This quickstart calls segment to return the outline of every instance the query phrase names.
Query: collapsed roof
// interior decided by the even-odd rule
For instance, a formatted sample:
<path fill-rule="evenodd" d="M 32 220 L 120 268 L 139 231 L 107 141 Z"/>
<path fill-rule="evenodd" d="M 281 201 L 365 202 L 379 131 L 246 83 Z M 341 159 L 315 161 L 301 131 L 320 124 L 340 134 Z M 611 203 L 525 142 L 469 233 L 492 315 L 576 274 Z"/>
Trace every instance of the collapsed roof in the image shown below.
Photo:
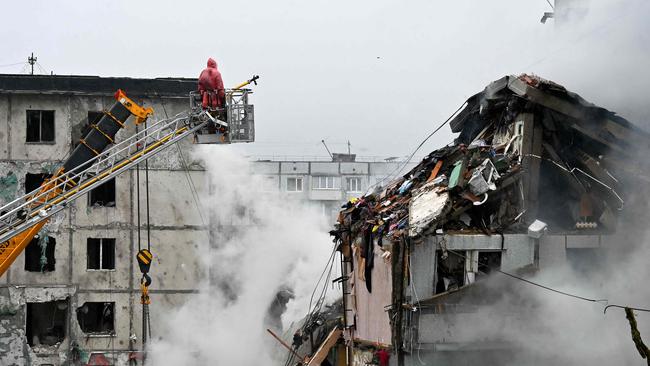
<path fill-rule="evenodd" d="M 614 113 L 590 103 L 556 83 L 526 74 L 518 76 L 506 76 L 489 84 L 483 91 L 469 98 L 464 109 L 450 121 L 451 130 L 459 134 L 454 143 L 432 152 L 408 173 L 364 196 L 347 203 L 339 215 L 338 228 L 331 233 L 349 244 L 359 237 L 362 246 L 374 237 L 380 246 L 384 236 L 394 240 L 404 237 L 418 239 L 442 229 L 447 232 L 485 233 L 524 232 L 536 219 L 547 223 L 549 230 L 557 232 L 607 230 L 615 229 L 618 213 L 626 203 L 625 181 L 631 177 L 640 178 L 635 166 L 629 162 L 640 146 L 647 148 L 650 140 L 649 135 Z"/>

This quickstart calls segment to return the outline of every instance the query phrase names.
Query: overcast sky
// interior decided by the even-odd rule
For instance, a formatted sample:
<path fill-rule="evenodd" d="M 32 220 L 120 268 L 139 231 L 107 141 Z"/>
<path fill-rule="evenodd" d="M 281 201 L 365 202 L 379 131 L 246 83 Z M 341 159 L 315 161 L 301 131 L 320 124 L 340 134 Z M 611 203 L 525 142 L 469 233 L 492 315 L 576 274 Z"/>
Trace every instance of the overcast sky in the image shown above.
<path fill-rule="evenodd" d="M 300 155 L 327 155 L 320 142 L 324 138 L 333 151 L 344 152 L 349 139 L 353 153 L 365 156 L 405 156 L 468 97 L 482 89 L 489 82 L 510 73 L 532 72 L 560 83 L 588 99 L 634 120 L 646 115 L 650 37 L 648 0 L 593 0 L 587 17 L 568 28 L 554 27 L 554 20 L 540 24 L 541 15 L 551 9 L 546 0 L 362 1 L 315 0 L 237 1 L 31 1 L 4 3 L 0 35 L 0 65 L 23 62 L 32 50 L 45 70 L 57 74 L 144 77 L 196 77 L 210 55 L 218 60 L 226 85 L 231 87 L 255 74 L 261 75 L 260 85 L 255 88 L 257 143 L 237 148 L 249 154 Z M 446 127 L 419 151 L 421 156 L 454 138 Z M 2 73 L 19 73 L 23 65 L 0 66 Z"/>

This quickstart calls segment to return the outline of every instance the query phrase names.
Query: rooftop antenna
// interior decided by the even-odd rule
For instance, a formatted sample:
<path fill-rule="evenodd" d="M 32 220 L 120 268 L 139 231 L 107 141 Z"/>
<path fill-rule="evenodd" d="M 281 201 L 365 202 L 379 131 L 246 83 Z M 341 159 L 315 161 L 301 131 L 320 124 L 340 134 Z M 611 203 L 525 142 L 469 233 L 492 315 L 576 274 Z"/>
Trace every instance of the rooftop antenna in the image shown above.
<path fill-rule="evenodd" d="M 34 64 L 36 63 L 37 59 L 37 57 L 34 57 L 34 53 L 32 52 L 30 57 L 28 57 L 28 62 L 31 66 L 31 75 L 35 74 L 34 73 Z"/>
<path fill-rule="evenodd" d="M 322 140 L 321 141 L 328 153 L 331 159 L 332 157 L 333 159 L 333 156 L 326 144 L 324 140 L 324 139 Z"/>
<path fill-rule="evenodd" d="M 351 145 L 349 139 L 347 142 L 348 151 L 348 155 L 351 155 Z"/>

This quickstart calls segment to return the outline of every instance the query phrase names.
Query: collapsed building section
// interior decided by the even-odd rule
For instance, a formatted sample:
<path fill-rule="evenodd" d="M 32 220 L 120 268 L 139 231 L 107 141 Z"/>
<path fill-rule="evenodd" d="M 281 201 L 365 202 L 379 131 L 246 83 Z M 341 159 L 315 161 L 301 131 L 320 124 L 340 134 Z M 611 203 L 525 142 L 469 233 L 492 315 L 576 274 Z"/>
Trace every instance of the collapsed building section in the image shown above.
<path fill-rule="evenodd" d="M 634 201 L 631 178 L 646 180 L 631 158 L 638 147 L 649 147 L 649 135 L 614 113 L 589 103 L 560 85 L 531 75 L 505 76 L 491 83 L 481 92 L 469 98 L 464 108 L 450 122 L 451 131 L 459 134 L 454 143 L 432 152 L 405 175 L 344 205 L 332 234 L 342 255 L 345 341 L 348 346 L 348 363 L 353 364 L 379 349 L 394 350 L 401 365 L 415 350 L 433 354 L 438 350 L 465 350 L 465 358 L 476 344 L 469 344 L 455 335 L 454 317 L 477 312 L 481 302 L 458 301 L 478 280 L 494 271 L 532 272 L 569 261 L 579 262 L 585 256 L 591 256 L 607 244 L 607 237 L 616 230 L 617 220 L 628 200 Z M 470 359 L 453 359 L 447 354 L 429 355 L 432 361 L 464 362 Z"/>

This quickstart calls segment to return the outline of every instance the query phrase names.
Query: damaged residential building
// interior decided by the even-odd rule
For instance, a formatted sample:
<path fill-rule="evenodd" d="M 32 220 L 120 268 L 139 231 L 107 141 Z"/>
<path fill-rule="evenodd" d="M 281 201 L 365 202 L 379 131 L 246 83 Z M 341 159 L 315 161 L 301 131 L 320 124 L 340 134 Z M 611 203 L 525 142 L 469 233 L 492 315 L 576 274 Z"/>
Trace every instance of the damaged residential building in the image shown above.
<path fill-rule="evenodd" d="M 137 229 L 145 224 L 145 172 L 131 169 L 99 186 L 54 215 L 0 279 L 0 365 L 140 364 L 142 357 L 142 306 L 140 302 L 140 272 L 135 257 L 140 245 L 146 246 L 146 233 Z M 161 78 L 143 79 L 78 76 L 1 74 L 0 79 L 0 206 L 33 191 L 52 175 L 94 124 L 115 101 L 114 92 L 123 88 L 136 103 L 154 108 L 153 123 L 186 111 L 189 106 L 188 93 L 196 89 L 196 79 Z M 201 266 L 200 250 L 209 250 L 215 235 L 203 221 L 188 181 L 200 192 L 208 192 L 209 177 L 199 163 L 190 159 L 191 138 L 186 140 L 148 160 L 148 172 L 151 212 L 150 222 L 151 250 L 154 254 L 151 276 L 151 319 L 160 319 L 193 297 L 207 270 Z M 398 161 L 358 161 L 351 155 L 334 161 L 258 160 L 250 163 L 251 173 L 260 176 L 259 193 L 281 192 L 290 198 L 317 205 L 327 217 L 335 217 L 341 203 L 361 193 L 402 164 Z M 137 127 L 129 122 L 116 137 L 118 141 L 134 134 Z M 219 230 L 225 230 L 230 225 L 246 225 L 245 219 L 226 223 L 219 222 Z"/>
<path fill-rule="evenodd" d="M 489 358 L 499 364 L 512 361 L 508 352 L 513 347 L 496 340 L 478 340 L 467 335 L 471 328 L 462 329 L 460 319 L 480 321 L 480 308 L 489 295 L 471 296 L 481 289 L 482 279 L 495 272 L 515 273 L 522 276 L 566 264 L 577 270 L 614 243 L 610 238 L 616 232 L 618 217 L 632 209 L 630 202 L 638 200 L 631 189 L 640 169 L 632 163 L 637 146 L 648 146 L 650 136 L 620 116 L 590 103 L 556 83 L 529 75 L 504 77 L 489 84 L 484 90 L 468 99 L 464 107 L 450 122 L 451 130 L 458 134 L 453 143 L 431 153 L 406 174 L 344 205 L 332 234 L 342 255 L 343 319 L 342 342 L 348 346 L 348 365 L 363 365 L 377 361 L 377 351 L 388 350 L 393 365 L 419 365 L 421 360 L 437 365 L 484 364 Z"/>
<path fill-rule="evenodd" d="M 138 270 L 134 257 L 137 250 L 137 172 L 133 169 L 110 180 L 74 202 L 65 210 L 55 215 L 0 279 L 0 352 L 2 365 L 128 364 L 130 359 L 138 360 L 141 347 L 141 312 Z M 0 205 L 36 189 L 51 176 L 91 127 L 114 102 L 113 94 L 120 88 L 128 91 L 133 98 L 156 109 L 156 120 L 187 110 L 187 94 L 196 87 L 196 81 L 188 79 L 139 79 L 80 76 L 0 75 Z M 176 189 L 189 173 L 200 190 L 204 182 L 202 169 L 193 163 L 186 170 L 177 151 L 171 149 L 149 161 L 149 179 L 152 209 L 157 213 L 150 218 L 152 250 L 156 252 L 156 270 L 151 272 L 155 286 L 151 292 L 153 317 L 164 315 L 165 310 L 185 301 L 194 292 L 201 275 L 194 251 L 174 251 L 174 255 L 164 255 L 168 242 L 191 248 L 196 242 L 207 241 L 209 231 L 202 225 L 189 191 Z M 133 134 L 135 127 L 131 122 L 118 138 Z M 139 189 L 144 193 L 145 181 L 142 173 Z M 192 141 L 183 141 L 183 149 L 187 150 Z"/>

